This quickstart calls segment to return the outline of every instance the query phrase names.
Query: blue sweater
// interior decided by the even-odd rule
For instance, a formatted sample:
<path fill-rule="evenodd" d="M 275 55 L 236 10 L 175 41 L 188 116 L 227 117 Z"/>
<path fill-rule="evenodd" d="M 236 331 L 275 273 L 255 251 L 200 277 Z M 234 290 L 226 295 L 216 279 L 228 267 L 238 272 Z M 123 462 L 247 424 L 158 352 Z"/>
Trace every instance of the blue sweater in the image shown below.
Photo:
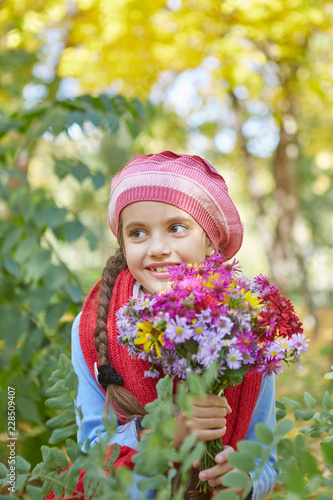
<path fill-rule="evenodd" d="M 86 363 L 80 346 L 79 331 L 80 313 L 73 323 L 72 334 L 72 364 L 79 381 L 77 397 L 75 402 L 77 407 L 81 407 L 83 419 L 76 412 L 76 419 L 78 427 L 77 441 L 84 443 L 87 437 L 91 445 L 107 435 L 103 425 L 103 420 L 105 396 L 102 390 L 91 373 Z M 258 398 L 248 430 L 245 439 L 257 441 L 255 434 L 255 427 L 257 423 L 262 422 L 271 428 L 275 427 L 275 380 L 273 376 L 263 378 Z M 273 467 L 277 457 L 271 453 L 270 459 L 266 463 L 259 479 L 255 481 L 251 500 L 259 500 L 265 497 L 275 485 L 277 473 Z M 115 443 L 136 449 L 138 442 L 138 437 L 134 420 L 129 424 L 118 426 L 118 431 L 110 440 L 109 444 Z M 140 477 L 134 474 L 134 485 L 130 492 L 132 500 L 139 500 L 140 496 L 136 484 Z M 147 498 L 154 498 L 152 490 L 147 493 Z M 85 451 L 84 444 L 81 451 Z"/>

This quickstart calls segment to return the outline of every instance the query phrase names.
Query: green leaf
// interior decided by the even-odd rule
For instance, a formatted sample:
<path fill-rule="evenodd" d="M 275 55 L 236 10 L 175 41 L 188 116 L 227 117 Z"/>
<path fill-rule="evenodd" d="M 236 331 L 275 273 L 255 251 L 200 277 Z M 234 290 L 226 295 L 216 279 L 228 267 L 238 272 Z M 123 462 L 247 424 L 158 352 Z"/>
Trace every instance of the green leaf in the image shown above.
<path fill-rule="evenodd" d="M 150 478 L 146 478 L 141 480 L 138 482 L 138 486 L 139 490 L 144 492 L 148 490 L 149 489 L 160 489 L 162 488 L 166 485 L 167 481 L 166 475 L 158 474 L 155 476 Z"/>
<path fill-rule="evenodd" d="M 301 455 L 299 460 L 300 464 L 300 470 L 303 475 L 303 476 L 307 476 L 310 478 L 313 476 L 317 476 L 319 473 L 318 465 L 316 459 L 309 451 L 305 450 L 304 450 Z"/>
<path fill-rule="evenodd" d="M 11 257 L 7 256 L 4 259 L 4 266 L 5 268 L 8 272 L 10 274 L 16 278 L 20 278 L 21 275 L 19 266 L 18 265 Z"/>
<path fill-rule="evenodd" d="M 33 236 L 32 236 L 25 239 L 20 242 L 16 249 L 15 258 L 16 261 L 20 264 L 22 264 L 27 261 L 36 249 L 37 249 L 38 245 L 37 238 Z"/>
<path fill-rule="evenodd" d="M 66 410 L 60 414 L 52 418 L 46 422 L 46 426 L 53 429 L 58 428 L 59 428 L 72 422 L 75 420 L 75 413 L 74 409 L 68 409 Z"/>
<path fill-rule="evenodd" d="M 317 403 L 316 399 L 308 392 L 304 392 L 304 402 L 307 407 L 311 408 L 315 408 L 315 407 Z"/>
<path fill-rule="evenodd" d="M 255 458 L 261 458 L 263 452 L 263 448 L 260 444 L 255 441 L 245 440 L 243 440 L 237 444 L 238 451 L 243 453 L 250 457 Z"/>
<path fill-rule="evenodd" d="M 49 228 L 53 229 L 61 225 L 64 221 L 67 215 L 67 209 L 54 206 L 50 206 L 45 212 L 45 222 Z"/>
<path fill-rule="evenodd" d="M 45 287 L 41 287 L 36 290 L 31 291 L 29 295 L 28 306 L 31 312 L 36 316 L 42 311 L 44 311 L 49 302 L 52 295 L 52 292 Z"/>
<path fill-rule="evenodd" d="M 291 420 L 289 419 L 285 419 L 283 420 L 278 422 L 276 426 L 273 430 L 273 432 L 274 436 L 281 437 L 288 433 L 292 430 L 293 426 L 293 424 Z"/>
<path fill-rule="evenodd" d="M 0 463 L 0 478 L 6 478 L 7 474 L 8 474 L 8 470 L 5 465 L 1 462 Z"/>
<path fill-rule="evenodd" d="M 183 471 L 188 471 L 192 466 L 194 462 L 201 459 L 204 454 L 205 450 L 205 444 L 202 442 L 198 442 L 200 443 L 197 443 L 193 450 L 189 453 L 183 462 L 182 469 L 183 467 Z"/>
<path fill-rule="evenodd" d="M 104 186 L 106 180 L 105 176 L 101 173 L 97 173 L 99 174 L 92 174 L 91 176 L 93 184 L 96 190 L 97 190 Z"/>
<path fill-rule="evenodd" d="M 299 403 L 284 396 L 282 399 L 286 406 L 296 409 L 300 408 L 300 404 Z"/>
<path fill-rule="evenodd" d="M 84 164 L 82 163 L 80 163 L 71 168 L 71 173 L 75 178 L 81 182 L 86 178 L 91 176 L 90 171 L 88 167 Z"/>
<path fill-rule="evenodd" d="M 236 453 L 230 453 L 228 456 L 228 461 L 233 467 L 238 469 L 243 472 L 249 472 L 254 471 L 254 470 L 256 466 L 254 458 L 244 453 L 238 452 L 234 452 Z"/>
<path fill-rule="evenodd" d="M 332 407 L 332 401 L 330 395 L 328 391 L 326 391 L 323 398 L 322 403 L 322 405 L 325 409 L 330 410 Z"/>
<path fill-rule="evenodd" d="M 51 290 L 58 290 L 67 282 L 68 276 L 67 271 L 65 267 L 61 265 L 50 265 L 47 270 L 43 277 L 44 282 L 47 288 Z"/>
<path fill-rule="evenodd" d="M 328 441 L 324 442 L 321 442 L 321 446 L 325 463 L 328 469 L 332 472 L 333 472 L 333 441 Z"/>
<path fill-rule="evenodd" d="M 69 303 L 67 302 L 61 302 L 63 303 L 54 304 L 48 308 L 45 319 L 47 325 L 51 330 L 56 328 L 58 325 L 61 318 L 68 309 L 69 307 Z"/>
<path fill-rule="evenodd" d="M 16 401 L 17 408 L 22 415 L 24 415 L 25 419 L 29 420 L 33 422 L 40 423 L 40 420 L 36 403 L 30 399 L 22 396 L 17 396 Z"/>
<path fill-rule="evenodd" d="M 206 396 L 206 390 L 204 382 L 202 378 L 193 373 L 191 373 L 188 378 L 188 382 L 190 390 L 191 395 L 202 397 Z"/>
<path fill-rule="evenodd" d="M 276 403 L 276 407 L 282 410 L 285 410 L 286 409 L 286 405 L 284 403 L 277 400 L 276 399 L 275 405 Z"/>
<path fill-rule="evenodd" d="M 283 410 L 279 409 L 276 413 L 276 420 L 278 421 L 285 417 L 287 414 L 287 412 Z M 297 409 L 295 412 L 296 413 Z"/>
<path fill-rule="evenodd" d="M 66 283 L 66 285 L 65 287 L 71 299 L 74 303 L 78 303 L 82 302 L 84 297 L 83 295 L 82 288 L 72 283 Z"/>
<path fill-rule="evenodd" d="M 32 258 L 32 259 L 27 262 L 25 266 L 25 277 L 27 281 L 33 280 L 36 281 L 42 277 L 46 271 L 50 263 L 51 257 L 51 252 L 48 250 L 40 249 Z"/>
<path fill-rule="evenodd" d="M 173 394 L 173 381 L 168 375 L 159 380 L 156 386 L 158 397 L 158 398 L 163 400 L 172 404 Z"/>
<path fill-rule="evenodd" d="M 5 254 L 9 253 L 14 246 L 18 243 L 22 234 L 22 228 L 20 227 L 16 227 L 12 229 L 6 234 L 6 235 L 3 243 L 1 249 L 3 254 Z"/>
<path fill-rule="evenodd" d="M 85 237 L 88 242 L 89 246 L 89 249 L 92 251 L 96 250 L 96 247 L 97 249 L 99 243 L 99 239 L 94 234 L 88 233 Z"/>
<path fill-rule="evenodd" d="M 35 486 L 29 485 L 27 485 L 26 488 L 30 500 L 42 500 L 42 493 L 41 488 Z"/>
<path fill-rule="evenodd" d="M 76 220 L 74 221 L 69 221 L 65 223 L 63 231 L 64 231 L 64 235 L 68 242 L 72 242 L 80 238 L 84 231 L 84 227 L 80 221 Z"/>
<path fill-rule="evenodd" d="M 255 434 L 258 440 L 264 444 L 268 445 L 271 444 L 274 438 L 271 430 L 269 427 L 262 423 L 258 423 L 255 428 Z"/>
<path fill-rule="evenodd" d="M 231 491 L 223 491 L 214 496 L 214 500 L 239 500 L 239 497 L 235 492 Z"/>
<path fill-rule="evenodd" d="M 55 159 L 54 169 L 55 173 L 58 177 L 61 180 L 67 176 L 70 173 L 72 165 L 72 161 L 68 159 Z"/>
<path fill-rule="evenodd" d="M 250 478 L 246 475 L 241 473 L 235 472 L 230 472 L 223 476 L 222 484 L 226 487 L 230 487 L 245 488 L 249 485 L 250 481 Z"/>
<path fill-rule="evenodd" d="M 23 458 L 21 456 L 17 455 L 15 460 L 16 470 L 18 473 L 23 474 L 27 474 L 30 470 L 31 466 L 29 462 L 28 462 Z"/>
<path fill-rule="evenodd" d="M 325 379 L 332 380 L 333 378 L 333 372 L 328 372 L 330 373 L 326 373 L 324 376 Z"/>
<path fill-rule="evenodd" d="M 53 431 L 49 441 L 50 444 L 54 444 L 66 439 L 67 438 L 73 435 L 77 435 L 77 430 L 78 428 L 76 423 L 72 424 L 72 425 L 65 427 L 61 429 L 56 429 Z"/>
<path fill-rule="evenodd" d="M 64 396 L 47 399 L 45 402 L 45 405 L 52 409 L 56 409 L 60 410 L 62 409 L 66 409 L 73 404 L 73 401 L 71 397 L 67 395 L 62 395 Z"/>

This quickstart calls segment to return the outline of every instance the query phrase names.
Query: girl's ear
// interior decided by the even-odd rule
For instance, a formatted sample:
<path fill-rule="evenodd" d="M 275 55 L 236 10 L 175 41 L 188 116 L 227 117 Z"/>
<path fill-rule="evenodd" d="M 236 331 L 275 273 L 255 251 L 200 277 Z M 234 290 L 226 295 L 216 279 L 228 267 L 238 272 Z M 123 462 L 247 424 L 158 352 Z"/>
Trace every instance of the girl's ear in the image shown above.
<path fill-rule="evenodd" d="M 207 250 L 207 255 L 206 255 L 207 257 L 213 255 L 216 251 L 216 250 L 211 241 L 210 241 L 208 237 L 207 238 L 208 247 Z"/>

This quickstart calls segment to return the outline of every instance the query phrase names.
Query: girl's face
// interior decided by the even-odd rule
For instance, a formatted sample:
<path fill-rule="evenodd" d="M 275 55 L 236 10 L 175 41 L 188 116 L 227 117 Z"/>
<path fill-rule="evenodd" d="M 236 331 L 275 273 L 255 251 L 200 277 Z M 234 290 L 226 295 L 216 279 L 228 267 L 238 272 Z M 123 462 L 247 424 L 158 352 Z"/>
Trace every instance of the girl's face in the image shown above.
<path fill-rule="evenodd" d="M 205 259 L 207 255 L 212 255 L 215 250 L 201 227 L 189 214 L 178 208 L 166 203 L 151 201 L 141 201 L 130 204 L 123 209 L 120 216 L 122 228 L 123 247 L 129 269 L 134 278 L 141 283 L 145 293 L 156 293 L 168 288 L 169 277 L 166 265 L 176 265 L 183 262 L 190 263 L 198 263 Z"/>

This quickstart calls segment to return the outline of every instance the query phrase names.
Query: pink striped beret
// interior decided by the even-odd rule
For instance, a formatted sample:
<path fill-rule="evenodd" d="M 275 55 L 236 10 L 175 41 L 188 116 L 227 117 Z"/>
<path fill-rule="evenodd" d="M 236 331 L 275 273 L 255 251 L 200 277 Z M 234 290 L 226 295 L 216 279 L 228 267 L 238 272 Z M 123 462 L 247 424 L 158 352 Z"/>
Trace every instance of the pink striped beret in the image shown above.
<path fill-rule="evenodd" d="M 243 232 L 243 226 L 238 212 L 229 195 L 225 181 L 219 173 L 205 160 L 197 156 L 178 154 L 169 151 L 165 151 L 161 153 L 134 157 L 120 172 L 115 175 L 111 182 L 111 194 L 108 212 L 108 219 L 111 230 L 116 237 L 118 233 L 119 217 L 122 209 L 128 205 L 140 201 L 157 201 L 167 203 L 175 206 L 190 214 L 203 229 L 215 247 L 228 259 L 234 256 L 242 244 Z"/>

